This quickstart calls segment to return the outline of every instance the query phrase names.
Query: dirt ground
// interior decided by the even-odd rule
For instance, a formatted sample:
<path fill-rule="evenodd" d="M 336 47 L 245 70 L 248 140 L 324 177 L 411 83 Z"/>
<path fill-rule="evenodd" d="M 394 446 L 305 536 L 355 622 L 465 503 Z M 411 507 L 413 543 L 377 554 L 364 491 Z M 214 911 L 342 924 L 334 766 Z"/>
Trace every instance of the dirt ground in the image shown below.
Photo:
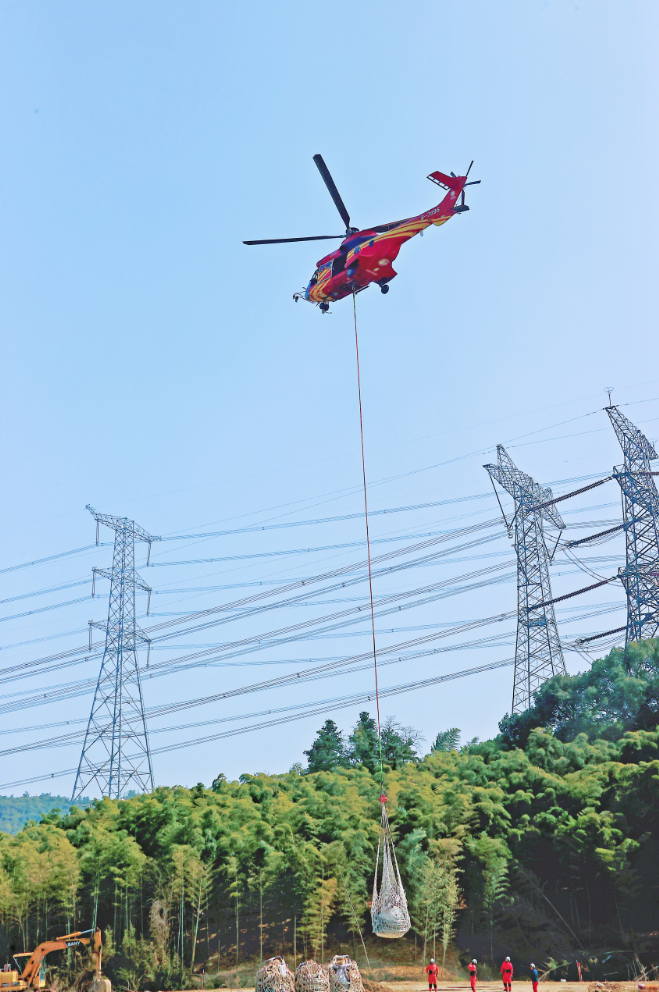
<path fill-rule="evenodd" d="M 588 983 L 547 981 L 539 983 L 539 992 L 588 992 Z M 383 982 L 383 984 L 395 987 L 396 992 L 427 992 L 428 987 L 426 982 L 419 980 L 418 982 L 406 981 Z M 466 977 L 464 981 L 446 982 L 438 982 L 438 992 L 470 992 L 470 984 Z M 503 992 L 502 983 L 498 981 L 478 981 L 477 986 L 477 992 Z M 512 992 L 531 992 L 531 981 L 512 981 Z M 637 986 L 632 983 L 626 983 L 620 986 L 620 992 L 638 992 Z"/>
<path fill-rule="evenodd" d="M 539 992 L 588 992 L 588 983 L 551 981 L 539 982 Z M 427 992 L 428 987 L 426 982 L 419 980 L 418 982 L 406 981 L 389 981 L 381 983 L 395 988 L 395 992 Z M 438 992 L 470 992 L 470 984 L 466 977 L 464 981 L 446 982 L 438 982 Z M 503 992 L 502 985 L 500 981 L 484 982 L 478 981 L 477 986 L 477 992 Z M 512 981 L 512 992 L 531 992 L 531 981 Z M 639 992 L 636 983 L 621 983 L 617 988 L 621 992 Z"/>
<path fill-rule="evenodd" d="M 588 992 L 588 983 L 547 981 L 539 983 L 539 992 Z M 422 980 L 416 981 L 399 981 L 394 979 L 385 981 L 381 983 L 397 992 L 427 992 L 428 988 L 427 983 Z M 466 977 L 464 981 L 444 982 L 438 982 L 438 992 L 470 992 L 470 984 Z M 477 992 L 503 992 L 501 982 L 496 981 L 488 982 L 477 982 Z M 512 982 L 512 992 L 531 992 L 531 981 Z M 632 982 L 625 982 L 616 986 L 616 992 L 638 992 L 638 986 Z M 223 989 L 222 992 L 245 992 L 245 989 Z"/>

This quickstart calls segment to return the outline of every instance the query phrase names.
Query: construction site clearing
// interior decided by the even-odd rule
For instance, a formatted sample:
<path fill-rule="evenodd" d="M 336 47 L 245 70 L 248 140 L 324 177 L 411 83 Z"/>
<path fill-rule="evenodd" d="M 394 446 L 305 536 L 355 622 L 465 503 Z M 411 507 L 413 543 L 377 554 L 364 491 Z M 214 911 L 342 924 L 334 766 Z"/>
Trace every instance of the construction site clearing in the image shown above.
<path fill-rule="evenodd" d="M 615 982 L 603 982 L 553 981 L 539 981 L 539 992 L 640 992 L 659 992 L 659 985 L 655 983 L 645 983 L 637 981 Z M 428 992 L 428 983 L 421 975 L 417 981 L 389 979 L 385 982 L 370 981 L 363 976 L 364 992 Z M 437 986 L 437 992 L 471 992 L 469 978 L 462 980 L 439 980 Z M 502 992 L 502 981 L 477 981 L 476 992 Z M 530 979 L 512 981 L 512 992 L 529 992 L 531 984 Z M 230 985 L 219 985 L 225 992 L 244 992 L 246 986 Z"/>

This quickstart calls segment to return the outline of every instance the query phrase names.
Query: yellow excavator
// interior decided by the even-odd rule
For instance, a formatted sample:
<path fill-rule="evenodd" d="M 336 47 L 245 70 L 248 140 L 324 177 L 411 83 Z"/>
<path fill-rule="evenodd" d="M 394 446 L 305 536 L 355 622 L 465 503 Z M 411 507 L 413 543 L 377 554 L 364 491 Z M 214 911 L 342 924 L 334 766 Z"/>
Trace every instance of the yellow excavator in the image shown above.
<path fill-rule="evenodd" d="M 45 958 L 52 951 L 91 945 L 94 976 L 89 992 L 111 992 L 111 982 L 101 976 L 102 941 L 100 928 L 94 930 L 80 931 L 67 934 L 53 940 L 43 942 L 32 952 L 21 952 L 13 955 L 18 969 L 0 971 L 0 992 L 21 992 L 25 990 L 32 992 L 38 992 L 46 987 L 45 970 Z M 29 958 L 22 968 L 20 959 Z"/>

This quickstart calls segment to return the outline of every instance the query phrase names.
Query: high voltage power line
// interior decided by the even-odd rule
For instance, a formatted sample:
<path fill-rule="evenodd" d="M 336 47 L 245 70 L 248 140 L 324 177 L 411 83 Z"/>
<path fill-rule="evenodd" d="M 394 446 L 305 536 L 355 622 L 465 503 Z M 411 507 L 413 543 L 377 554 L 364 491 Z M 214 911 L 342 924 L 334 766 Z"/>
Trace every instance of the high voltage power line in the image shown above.
<path fill-rule="evenodd" d="M 199 645 L 190 653 L 151 664 L 143 673 L 153 679 L 199 666 L 226 665 L 229 659 L 307 638 L 344 636 L 347 627 L 359 625 L 364 617 L 364 600 L 342 596 L 341 592 L 366 580 L 364 560 L 328 570 L 314 576 L 279 582 L 275 579 L 211 586 L 196 586 L 157 590 L 157 595 L 184 595 L 233 588 L 258 588 L 255 592 L 230 602 L 164 619 L 144 629 L 144 637 L 160 650 L 174 650 L 168 642 L 234 621 L 249 620 L 273 610 L 347 603 L 346 608 L 259 634 L 252 634 L 221 644 Z M 498 518 L 455 529 L 382 537 L 372 543 L 401 543 L 418 537 L 423 539 L 377 556 L 375 577 L 382 578 L 418 568 L 508 554 L 499 551 L 460 558 L 448 558 L 501 538 Z M 442 599 L 514 579 L 508 559 L 458 576 L 377 597 L 376 605 L 378 618 L 432 603 Z M 500 645 L 510 638 L 510 632 L 443 647 L 422 647 L 438 638 L 454 638 L 470 630 L 511 619 L 519 611 L 511 611 L 491 617 L 467 621 L 380 649 L 383 665 L 407 660 L 477 646 Z M 371 652 L 330 661 L 271 679 L 194 700 L 183 701 L 148 712 L 149 719 L 234 696 L 360 671 Z M 0 683 L 82 664 L 100 657 L 99 645 L 79 647 L 0 669 Z M 250 727 L 239 727 L 210 737 L 159 747 L 156 754 L 318 713 L 366 699 L 364 693 L 279 708 L 275 713 L 290 714 Z M 363 547 L 363 540 L 344 543 L 198 559 L 153 562 L 157 567 L 270 559 Z M 207 540 L 224 536 L 323 524 L 363 517 L 362 512 L 307 520 L 255 524 L 229 530 L 167 536 L 166 541 Z M 81 680 L 38 694 L 27 689 L 25 697 L 0 706 L 0 712 L 38 705 L 86 694 L 94 680 Z M 593 521 L 607 529 L 579 542 L 560 542 L 576 567 L 586 568 L 610 560 L 610 556 L 579 561 L 569 546 L 612 539 L 619 530 L 618 521 Z M 460 672 L 412 682 L 382 692 L 391 695 L 512 664 L 512 658 Z M 491 498 L 491 493 L 372 511 L 371 516 L 412 511 Z M 92 545 L 3 569 L 0 574 L 75 556 L 95 549 Z M 0 603 L 9 603 L 90 583 L 88 578 L 12 596 Z M 81 737 L 79 731 L 26 746 L 30 749 L 67 746 Z M 41 607 L 8 617 L 0 617 L 0 622 L 82 603 L 86 598 Z M 272 710 L 205 721 L 204 725 L 271 715 Z M 160 728 L 155 733 L 170 733 L 190 728 L 191 724 Z M 601 615 L 620 606 L 615 605 L 582 614 L 582 618 Z M 552 504 L 593 487 L 589 486 L 551 500 Z M 464 539 L 460 545 L 442 549 L 439 545 Z M 592 585 L 557 598 L 585 593 Z M 124 752 L 128 765 L 138 754 Z M 334 592 L 340 594 L 337 599 L 321 600 Z M 581 482 L 595 477 L 585 475 L 571 482 Z M 102 626 L 108 639 L 111 621 Z M 593 484 L 597 485 L 614 478 L 609 476 Z M 547 595 L 542 596 L 541 605 L 546 605 Z M 148 757 L 148 743 L 142 753 Z M 270 663 L 287 663 L 282 659 Z"/>
<path fill-rule="evenodd" d="M 24 670 L 27 669 L 27 676 L 33 673 L 28 670 L 37 665 L 53 661 L 66 660 L 66 664 L 70 663 L 71 658 L 77 654 L 86 653 L 86 659 L 94 658 L 98 656 L 98 652 L 89 652 L 89 649 L 85 647 L 79 647 L 40 659 L 35 659 L 31 662 L 25 662 L 8 669 L 4 669 L 0 670 L 0 681 L 6 681 L 12 678 L 20 677 L 23 671 L 22 677 L 26 677 Z M 341 588 L 345 588 L 349 584 L 355 584 L 359 579 L 353 580 L 348 583 L 343 582 L 338 585 L 327 587 L 321 590 L 310 590 L 302 596 L 294 597 L 293 600 L 286 600 L 282 602 L 268 605 L 258 609 L 268 609 L 277 608 L 287 605 L 299 605 L 307 597 L 311 597 L 325 594 L 332 589 Z M 449 586 L 454 583 L 467 580 L 481 573 L 473 572 L 466 575 L 452 578 L 435 585 L 445 585 Z M 324 622 L 329 618 L 320 618 L 312 621 L 305 621 L 303 625 L 310 626 L 315 626 Z M 188 660 L 191 656 L 184 656 L 184 658 L 171 660 L 161 664 L 166 665 L 178 663 L 182 660 Z M 226 604 L 220 608 L 213 608 L 213 611 L 219 609 L 223 611 L 236 608 L 233 604 Z M 430 590 L 433 586 L 424 586 L 417 590 L 412 592 L 412 594 L 426 592 Z M 241 619 L 234 616 L 221 618 L 214 625 L 218 622 L 230 622 L 235 619 Z M 259 635 L 258 641 L 267 642 L 270 635 Z M 492 566 L 485 572 L 505 566 L 505 562 L 502 566 Z M 190 632 L 190 628 L 184 630 L 176 634 L 185 634 Z M 221 647 L 217 645 L 210 649 L 211 653 Z M 56 670 L 58 666 L 56 665 L 45 671 Z M 192 616 L 198 616 L 198 614 L 188 615 L 183 619 L 188 619 Z M 407 596 L 411 594 L 407 592 L 396 596 Z M 491 540 L 490 535 L 480 540 Z M 403 567 L 408 567 L 408 563 L 404 563 Z M 415 602 L 410 605 L 417 605 Z M 464 591 L 460 589 L 457 591 Z"/>
<path fill-rule="evenodd" d="M 375 698 L 372 691 L 342 697 L 332 702 L 326 702 L 309 709 L 305 712 L 294 716 L 289 713 L 285 716 L 268 721 L 260 720 L 258 724 L 246 727 L 237 728 L 217 734 L 209 735 L 190 741 L 167 745 L 151 750 L 151 754 L 167 753 L 171 751 L 241 734 L 289 722 L 293 719 L 300 719 L 322 714 L 330 710 L 347 707 L 366 702 Z M 381 690 L 380 696 L 388 697 L 453 680 L 470 675 L 513 665 L 515 659 L 505 659 L 461 672 L 452 673 Z M 8 788 L 61 777 L 71 774 L 76 769 L 67 769 L 26 779 L 0 784 L 0 788 Z"/>

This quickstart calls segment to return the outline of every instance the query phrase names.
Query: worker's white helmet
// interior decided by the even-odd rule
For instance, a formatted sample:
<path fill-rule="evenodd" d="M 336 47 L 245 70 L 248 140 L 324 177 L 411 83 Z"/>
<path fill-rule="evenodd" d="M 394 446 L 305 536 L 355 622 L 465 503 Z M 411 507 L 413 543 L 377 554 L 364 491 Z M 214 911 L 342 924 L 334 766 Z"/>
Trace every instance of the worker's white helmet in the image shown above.
<path fill-rule="evenodd" d="M 430 961 L 431 964 L 435 963 L 435 959 L 433 958 L 431 958 Z"/>
<path fill-rule="evenodd" d="M 472 959 L 472 964 L 477 964 L 477 959 L 473 958 L 475 959 Z"/>
<path fill-rule="evenodd" d="M 510 960 L 511 960 L 509 956 L 507 956 L 505 960 L 507 961 L 505 962 L 510 962 Z"/>

